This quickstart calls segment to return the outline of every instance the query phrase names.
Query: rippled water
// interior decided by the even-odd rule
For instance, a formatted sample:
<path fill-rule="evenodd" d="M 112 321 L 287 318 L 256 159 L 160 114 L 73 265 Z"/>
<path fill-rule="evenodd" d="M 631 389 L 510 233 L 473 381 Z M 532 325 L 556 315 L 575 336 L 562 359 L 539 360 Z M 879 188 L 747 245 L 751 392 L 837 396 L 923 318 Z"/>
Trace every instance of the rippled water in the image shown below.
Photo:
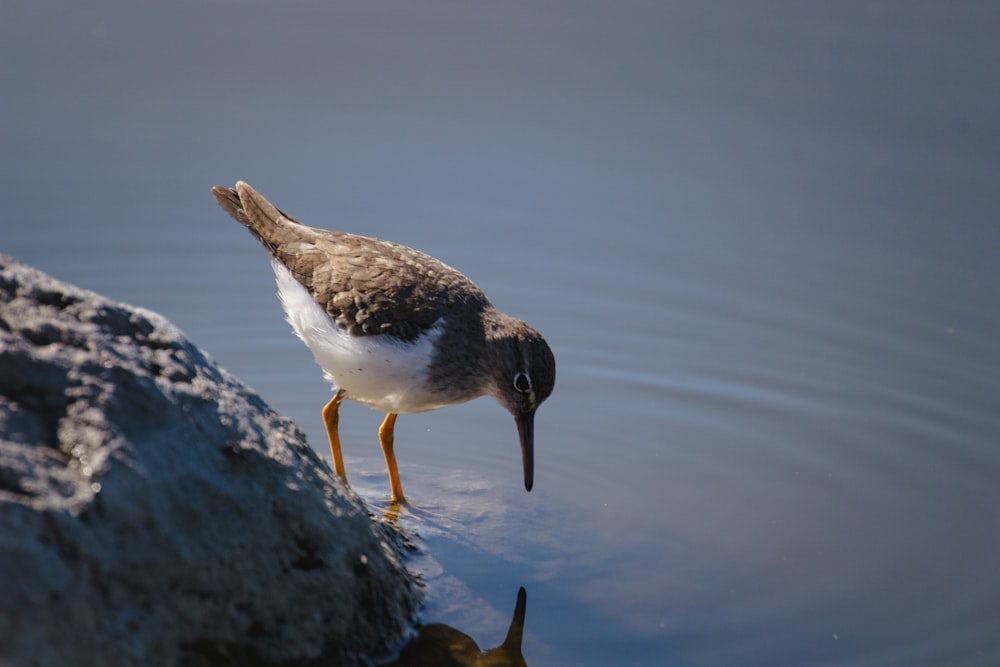
<path fill-rule="evenodd" d="M 0 249 L 74 283 L 165 313 L 213 356 L 304 427 L 319 450 L 328 456 L 319 411 L 330 395 L 309 355 L 284 324 L 263 250 L 211 202 L 209 186 L 244 179 L 304 222 L 406 242 L 467 272 L 499 306 L 544 332 L 559 361 L 556 392 L 537 414 L 535 490 L 523 491 L 515 425 L 491 399 L 398 420 L 396 450 L 411 506 L 398 519 L 421 547 L 410 563 L 428 582 L 424 621 L 449 625 L 485 649 L 502 644 L 521 588 L 526 589 L 523 655 L 528 665 L 997 664 L 1000 660 L 1000 402 L 1000 167 L 999 11 L 989 4 L 838 3 L 834 6 L 552 3 L 490 7 L 457 3 L 243 5 L 176 3 L 168 7 L 109 2 L 94 8 L 11 4 L 0 22 L 0 76 L 5 83 L 0 169 Z M 375 433 L 382 415 L 346 404 L 340 422 L 350 480 L 375 508 L 384 510 L 388 487 Z"/>

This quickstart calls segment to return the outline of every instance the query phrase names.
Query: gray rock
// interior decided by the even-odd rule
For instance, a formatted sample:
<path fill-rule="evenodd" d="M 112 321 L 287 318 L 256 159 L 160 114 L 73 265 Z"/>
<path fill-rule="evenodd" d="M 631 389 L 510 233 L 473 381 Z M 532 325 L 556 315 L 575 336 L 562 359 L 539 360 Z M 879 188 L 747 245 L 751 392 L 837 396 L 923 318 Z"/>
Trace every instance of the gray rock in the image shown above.
<path fill-rule="evenodd" d="M 369 517 L 362 502 L 323 464 L 294 424 L 270 410 L 258 396 L 219 367 L 160 315 L 104 299 L 0 255 L 0 665 L 336 665 L 353 663 L 364 653 L 380 654 L 396 648 L 416 612 L 420 591 L 401 565 L 390 529 Z"/>

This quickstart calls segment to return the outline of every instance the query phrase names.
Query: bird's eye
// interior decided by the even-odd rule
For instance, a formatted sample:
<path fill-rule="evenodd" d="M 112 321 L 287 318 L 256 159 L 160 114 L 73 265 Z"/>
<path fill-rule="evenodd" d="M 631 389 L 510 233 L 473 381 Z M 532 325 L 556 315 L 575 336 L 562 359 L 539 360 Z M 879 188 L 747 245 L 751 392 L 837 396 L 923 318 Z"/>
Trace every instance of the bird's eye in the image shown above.
<path fill-rule="evenodd" d="M 518 372 L 514 377 L 513 385 L 520 392 L 524 393 L 531 390 L 531 380 L 527 373 L 522 372 Z"/>

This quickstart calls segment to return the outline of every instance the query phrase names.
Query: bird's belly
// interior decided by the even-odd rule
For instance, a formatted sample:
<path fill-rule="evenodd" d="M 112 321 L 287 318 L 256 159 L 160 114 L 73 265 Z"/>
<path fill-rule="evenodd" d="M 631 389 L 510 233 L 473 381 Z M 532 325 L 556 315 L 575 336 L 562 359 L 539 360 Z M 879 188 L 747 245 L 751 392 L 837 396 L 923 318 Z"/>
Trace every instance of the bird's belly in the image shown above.
<path fill-rule="evenodd" d="M 386 335 L 354 336 L 339 327 L 281 262 L 272 260 L 282 304 L 288 320 L 296 334 L 310 349 L 328 381 L 345 392 L 345 397 L 372 408 L 389 413 L 414 413 L 442 407 L 452 402 L 427 390 L 428 367 L 434 352 L 434 344 L 443 331 L 443 321 L 438 321 L 428 332 L 411 342 L 405 342 Z"/>

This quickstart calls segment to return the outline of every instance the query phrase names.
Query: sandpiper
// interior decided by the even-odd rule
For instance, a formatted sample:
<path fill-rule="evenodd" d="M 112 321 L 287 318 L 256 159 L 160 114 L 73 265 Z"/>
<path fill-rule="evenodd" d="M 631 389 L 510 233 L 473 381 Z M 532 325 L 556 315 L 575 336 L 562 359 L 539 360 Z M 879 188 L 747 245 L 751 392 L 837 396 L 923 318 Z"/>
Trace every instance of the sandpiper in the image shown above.
<path fill-rule="evenodd" d="M 378 437 L 385 457 L 393 502 L 405 502 L 393 449 L 393 432 L 397 414 L 433 410 L 489 394 L 514 416 L 520 438 L 525 488 L 530 491 L 533 484 L 533 427 L 535 410 L 552 393 L 555 377 L 555 358 L 543 337 L 526 323 L 496 310 L 480 289 L 459 271 L 426 254 L 399 244 L 349 233 L 311 228 L 284 214 L 242 180 L 232 189 L 217 185 L 211 191 L 220 205 L 262 243 L 270 254 L 280 299 L 288 320 L 298 337 L 309 347 L 335 392 L 322 411 L 337 474 L 347 482 L 338 432 L 339 406 L 345 398 L 386 413 Z"/>

